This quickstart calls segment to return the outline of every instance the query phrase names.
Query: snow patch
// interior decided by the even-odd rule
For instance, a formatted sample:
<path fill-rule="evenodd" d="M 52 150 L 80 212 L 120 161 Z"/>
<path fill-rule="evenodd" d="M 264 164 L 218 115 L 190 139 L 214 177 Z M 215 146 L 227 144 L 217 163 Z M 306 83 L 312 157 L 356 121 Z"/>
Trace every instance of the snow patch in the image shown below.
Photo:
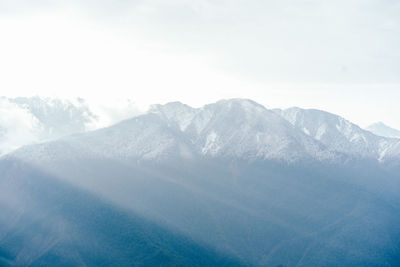
<path fill-rule="evenodd" d="M 205 144 L 202 150 L 202 153 L 205 154 L 209 154 L 214 155 L 219 151 L 221 147 L 218 144 L 218 136 L 215 131 L 212 131 L 211 133 L 207 135 Z"/>
<path fill-rule="evenodd" d="M 327 127 L 327 125 L 326 124 L 322 124 L 318 129 L 315 136 L 315 139 L 320 140 L 321 140 L 322 136 L 326 133 Z"/>

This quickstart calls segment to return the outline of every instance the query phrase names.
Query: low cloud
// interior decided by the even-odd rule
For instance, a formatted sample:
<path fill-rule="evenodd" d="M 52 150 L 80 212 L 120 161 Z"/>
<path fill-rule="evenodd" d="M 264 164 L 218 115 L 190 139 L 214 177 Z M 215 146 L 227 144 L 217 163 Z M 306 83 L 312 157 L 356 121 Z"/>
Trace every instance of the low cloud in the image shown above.
<path fill-rule="evenodd" d="M 42 130 L 42 126 L 38 119 L 34 116 L 27 110 L 18 106 L 17 104 L 11 102 L 4 98 L 0 98 L 0 154 L 3 154 L 13 150 L 23 145 L 38 142 L 40 139 L 40 134 Z"/>
<path fill-rule="evenodd" d="M 141 113 L 134 101 L 124 99 L 112 100 L 102 103 L 88 102 L 82 98 L 69 99 L 43 98 L 37 97 L 0 98 L 0 155 L 10 152 L 22 146 L 55 139 L 72 134 L 103 128 L 119 122 L 123 120 L 131 118 Z"/>

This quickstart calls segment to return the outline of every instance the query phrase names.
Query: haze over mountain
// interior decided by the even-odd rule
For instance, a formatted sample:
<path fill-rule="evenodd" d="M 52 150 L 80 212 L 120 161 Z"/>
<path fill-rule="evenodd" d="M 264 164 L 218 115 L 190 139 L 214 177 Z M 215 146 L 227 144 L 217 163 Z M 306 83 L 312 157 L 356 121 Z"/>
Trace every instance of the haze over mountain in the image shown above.
<path fill-rule="evenodd" d="M 400 138 L 400 131 L 396 129 L 390 127 L 381 122 L 377 122 L 377 123 L 372 124 L 365 128 L 367 130 L 377 135 L 387 137 L 396 138 Z"/>
<path fill-rule="evenodd" d="M 400 129 L 400 1 L 390 0 L 302 0 L 216 0 L 54 1 L 0 0 L 0 267 L 39 266 L 202 266 L 261 266 L 265 267 L 336 266 L 400 266 L 400 136 L 396 129 Z M 381 121 L 390 126 L 377 124 L 365 129 L 366 125 Z"/>
<path fill-rule="evenodd" d="M 177 102 L 153 106 L 148 113 L 126 120 L 107 128 L 65 137 L 54 141 L 24 147 L 1 158 L 0 165 L 6 176 L 1 177 L 0 204 L 5 212 L 0 219 L 0 236 L 13 237 L 0 239 L 3 261 L 10 265 L 30 262 L 47 263 L 61 261 L 91 265 L 96 265 L 98 260 L 84 255 L 102 255 L 101 261 L 113 260 L 117 263 L 144 264 L 148 261 L 163 265 L 186 263 L 199 266 L 199 257 L 207 260 L 209 266 L 227 265 L 282 266 L 396 266 L 400 261 L 400 193 L 400 142 L 396 139 L 379 137 L 335 115 L 321 111 L 294 108 L 287 110 L 269 110 L 253 101 L 244 99 L 230 99 L 196 108 Z M 198 253 L 180 247 L 182 237 L 191 241 L 190 246 L 203 248 Z M 103 234 L 118 228 L 123 229 L 125 239 L 119 235 Z M 100 217 L 79 217 L 91 210 Z M 161 258 L 153 253 L 155 245 L 163 253 Z M 64 232 L 74 228 L 72 240 Z M 46 240 L 46 246 L 36 246 L 38 240 Z M 113 253 L 104 252 L 103 245 L 112 249 Z M 11 225 L 21 225 L 25 231 L 20 231 Z M 141 226 L 149 223 L 153 226 L 146 230 Z M 141 255 L 129 261 L 131 253 Z M 98 248 L 88 245 L 101 242 Z M 40 229 L 40 238 L 34 235 Z M 72 248 L 75 254 L 67 254 Z"/>
<path fill-rule="evenodd" d="M 110 125 L 138 113 L 136 109 L 129 104 L 129 102 L 121 103 L 116 107 L 98 106 L 92 105 L 82 98 L 68 99 L 61 99 L 35 96 L 37 97 L 22 97 L 12 98 L 0 97 L 0 155 L 7 153 L 24 145 L 52 140 L 72 134 L 95 129 Z"/>

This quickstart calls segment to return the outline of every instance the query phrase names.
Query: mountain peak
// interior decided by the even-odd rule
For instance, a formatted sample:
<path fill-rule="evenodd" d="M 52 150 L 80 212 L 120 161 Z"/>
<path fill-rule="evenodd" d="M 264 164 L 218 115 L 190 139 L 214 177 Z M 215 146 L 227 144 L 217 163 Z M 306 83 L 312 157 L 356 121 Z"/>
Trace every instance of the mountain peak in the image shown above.
<path fill-rule="evenodd" d="M 206 106 L 214 106 L 230 108 L 239 108 L 243 110 L 244 111 L 250 112 L 255 111 L 263 111 L 267 110 L 264 106 L 252 100 L 243 98 L 233 98 L 229 99 L 224 99 L 212 104 Z"/>
<path fill-rule="evenodd" d="M 377 135 L 385 137 L 394 138 L 400 138 L 400 131 L 391 127 L 387 125 L 382 122 L 376 122 L 376 123 L 369 125 L 371 126 L 366 127 L 366 131 L 367 130 Z"/>
<path fill-rule="evenodd" d="M 193 108 L 179 101 L 174 101 L 164 104 L 155 104 L 150 106 L 149 112 L 156 112 L 162 110 L 182 109 L 193 109 Z"/>
<path fill-rule="evenodd" d="M 183 132 L 188 126 L 197 112 L 197 109 L 191 107 L 187 105 L 177 101 L 173 102 L 170 102 L 163 105 L 160 104 L 152 105 L 149 110 L 149 113 L 157 114 L 163 119 L 167 121 L 169 125 L 177 127 Z"/>
<path fill-rule="evenodd" d="M 244 106 L 256 106 L 264 108 L 262 105 L 250 99 L 244 98 L 230 98 L 228 99 L 222 99 L 216 102 L 216 104 L 225 104 L 232 105 L 236 104 Z"/>

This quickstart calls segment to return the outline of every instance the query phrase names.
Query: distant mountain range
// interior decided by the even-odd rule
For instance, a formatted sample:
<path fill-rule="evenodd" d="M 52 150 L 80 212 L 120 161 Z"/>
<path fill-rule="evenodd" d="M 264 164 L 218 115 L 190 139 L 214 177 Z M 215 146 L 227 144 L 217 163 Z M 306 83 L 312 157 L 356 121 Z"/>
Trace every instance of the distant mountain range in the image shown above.
<path fill-rule="evenodd" d="M 177 127 L 186 137 L 196 153 L 209 154 L 239 154 L 247 153 L 248 157 L 280 158 L 286 160 L 292 160 L 307 156 L 315 158 L 336 158 L 338 153 L 356 156 L 374 158 L 380 160 L 390 159 L 398 154 L 396 141 L 389 138 L 396 138 L 400 136 L 400 132 L 381 123 L 377 123 L 367 127 L 366 131 L 339 116 L 318 110 L 308 110 L 297 108 L 268 110 L 252 101 L 236 99 L 207 105 L 199 110 L 177 102 L 152 106 L 148 114 L 157 114 L 170 126 Z M 27 98 L 9 98 L 1 97 L 0 102 L 0 111 L 4 114 L 0 122 L 0 134 L 3 138 L 0 142 L 0 155 L 11 151 L 24 145 L 57 139 L 61 137 L 98 128 L 97 123 L 104 114 L 96 114 L 84 99 L 63 100 L 50 98 L 33 97 Z M 239 124 L 243 124 L 239 119 L 246 120 L 250 128 L 239 131 L 231 132 L 232 136 L 225 138 L 220 135 L 228 135 L 229 127 L 235 127 L 231 124 L 226 126 L 216 120 L 235 122 L 222 113 L 215 117 L 216 109 L 227 108 L 223 105 L 236 107 L 238 113 L 243 113 L 244 117 L 237 117 L 238 114 L 229 113 Z M 254 135 L 257 139 L 242 140 L 244 149 L 249 151 L 240 151 L 241 148 L 225 142 L 236 142 L 235 139 Z M 251 124 L 256 125 L 261 129 L 251 129 Z M 206 123 L 215 123 L 215 129 Z M 283 122 L 282 118 L 288 121 L 291 125 Z M 283 153 L 286 148 L 291 153 Z M 119 120 L 114 118 L 110 123 Z M 243 109 L 238 109 L 239 104 Z"/>
<path fill-rule="evenodd" d="M 292 108 L 284 110 L 274 110 L 292 124 L 299 130 L 312 137 L 326 146 L 330 150 L 345 154 L 349 156 L 374 159 L 381 161 L 396 159 L 399 155 L 399 140 L 375 135 L 370 132 L 363 129 L 339 116 L 324 111 L 309 109 Z"/>
<path fill-rule="evenodd" d="M 0 177 L 0 206 L 4 212 L 0 217 L 0 263 L 7 266 L 36 264 L 61 265 L 58 263 L 97 266 L 102 262 L 123 266 L 129 265 L 228 266 L 234 265 L 263 266 L 396 266 L 400 260 L 400 139 L 378 136 L 336 115 L 322 111 L 293 108 L 285 110 L 270 110 L 253 101 L 245 99 L 229 99 L 196 108 L 177 102 L 152 106 L 148 112 L 103 129 L 66 136 L 52 141 L 23 147 L 0 158 L 0 169 L 6 174 Z"/>
<path fill-rule="evenodd" d="M 381 122 L 377 122 L 367 127 L 366 129 L 371 132 L 377 135 L 392 138 L 400 138 L 400 131 L 390 127 Z"/>
<path fill-rule="evenodd" d="M 111 127 L 83 135 L 69 137 L 56 143 L 68 142 L 69 150 L 79 146 L 80 153 L 94 153 L 103 156 L 129 160 L 160 159 L 173 156 L 190 158 L 207 157 L 239 158 L 251 161 L 258 160 L 277 160 L 285 162 L 292 162 L 308 160 L 314 160 L 330 162 L 343 162 L 351 160 L 371 160 L 382 163 L 398 161 L 400 156 L 400 139 L 381 137 L 363 129 L 339 116 L 319 110 L 306 110 L 298 108 L 293 108 L 285 110 L 270 110 L 250 100 L 240 99 L 234 99 L 221 101 L 197 109 L 178 102 L 152 106 L 148 113 L 122 122 Z M 42 144 L 41 149 L 53 149 L 53 143 Z M 84 127 L 84 120 L 78 124 Z M 81 128 L 75 132 L 84 131 Z M 41 155 L 35 155 L 40 159 Z"/>

